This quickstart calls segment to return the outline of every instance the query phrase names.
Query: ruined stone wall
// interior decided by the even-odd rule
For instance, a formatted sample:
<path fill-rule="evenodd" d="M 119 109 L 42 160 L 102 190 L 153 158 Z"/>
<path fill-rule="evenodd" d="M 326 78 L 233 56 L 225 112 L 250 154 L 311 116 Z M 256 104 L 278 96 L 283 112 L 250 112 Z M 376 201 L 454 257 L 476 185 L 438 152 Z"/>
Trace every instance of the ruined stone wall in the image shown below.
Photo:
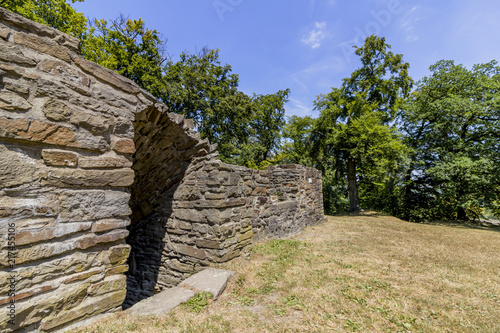
<path fill-rule="evenodd" d="M 128 243 L 132 245 L 132 265 L 128 274 L 129 284 L 128 297 L 125 305 L 128 306 L 165 288 L 174 286 L 193 273 L 212 263 L 219 263 L 227 261 L 238 256 L 256 239 L 260 238 L 292 236 L 300 232 L 305 226 L 323 222 L 323 204 L 321 174 L 318 170 L 297 165 L 288 165 L 269 167 L 265 170 L 254 170 L 239 166 L 225 164 L 215 158 L 216 154 L 205 154 L 206 145 L 199 157 L 194 157 L 186 167 L 176 163 L 183 176 L 174 180 L 175 184 L 168 186 L 167 190 L 136 192 L 159 195 L 153 199 L 139 202 L 156 202 L 155 207 L 148 206 L 144 209 L 151 214 L 141 219 L 137 224 L 133 223 Z M 166 183 L 162 182 L 154 186 L 158 187 Z"/>
<path fill-rule="evenodd" d="M 217 150 L 194 131 L 192 121 L 169 112 L 150 95 L 131 81 L 82 58 L 79 53 L 79 41 L 58 31 L 33 22 L 0 8 L 0 331 L 53 331 L 79 320 L 105 312 L 116 311 L 166 287 L 175 285 L 188 275 L 212 263 L 224 262 L 239 255 L 255 238 L 288 236 L 298 232 L 305 226 L 322 221 L 321 175 L 317 170 L 293 165 L 273 167 L 261 171 L 225 164 L 217 160 Z M 15 326 L 8 323 L 11 304 L 15 306 Z"/>
<path fill-rule="evenodd" d="M 130 223 L 130 188 L 134 180 L 134 172 L 131 168 L 134 149 L 134 122 L 135 114 L 151 106 L 156 99 L 141 90 L 132 82 L 81 58 L 78 51 L 79 40 L 0 9 L 0 309 L 0 331 L 32 331 L 36 329 L 50 331 L 70 322 L 100 313 L 119 309 L 126 295 L 126 282 L 127 260 L 130 249 L 124 238 L 130 233 L 125 229 Z M 7 322 L 10 303 L 15 305 L 15 326 Z M 12 232 L 14 248 L 9 248 L 7 239 L 10 226 Z M 16 261 L 8 261 L 14 253 L 15 249 Z M 16 296 L 7 297 L 12 288 Z"/>

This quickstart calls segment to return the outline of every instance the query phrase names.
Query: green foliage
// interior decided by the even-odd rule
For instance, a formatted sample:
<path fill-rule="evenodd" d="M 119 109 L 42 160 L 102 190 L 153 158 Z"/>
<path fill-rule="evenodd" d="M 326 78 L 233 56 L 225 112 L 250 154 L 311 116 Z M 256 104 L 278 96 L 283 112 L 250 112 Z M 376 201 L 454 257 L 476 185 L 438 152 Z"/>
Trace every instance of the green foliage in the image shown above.
<path fill-rule="evenodd" d="M 73 3 L 78 2 L 83 2 L 84 0 L 5 0 L 0 2 L 0 6 L 36 22 L 44 24 L 81 39 L 85 37 L 87 30 L 87 20 L 83 14 L 76 11 L 69 2 Z"/>
<path fill-rule="evenodd" d="M 260 95 L 254 95 L 253 99 L 252 99 L 255 106 L 256 112 L 255 116 L 251 124 L 252 129 L 254 132 L 256 140 L 261 149 L 261 154 L 257 157 L 257 161 L 263 161 L 267 160 L 271 157 L 271 153 L 279 147 L 282 127 L 285 125 L 285 110 L 284 105 L 288 100 L 288 96 L 291 90 L 287 89 L 274 94 Z"/>
<path fill-rule="evenodd" d="M 179 62 L 170 63 L 166 71 L 164 81 L 168 91 L 163 98 L 163 102 L 173 111 L 182 114 L 194 120 L 197 128 L 203 138 L 208 138 L 210 142 L 218 144 L 221 159 L 226 162 L 258 168 L 262 168 L 274 162 L 272 155 L 279 146 L 281 135 L 281 129 L 284 124 L 284 105 L 288 99 L 289 90 L 279 91 L 275 94 L 249 96 L 238 90 L 239 79 L 237 74 L 232 74 L 231 65 L 221 65 L 218 50 L 203 49 L 199 54 L 181 54 Z"/>
<path fill-rule="evenodd" d="M 157 97 L 165 95 L 165 86 L 163 78 L 163 67 L 166 60 L 164 53 L 165 43 L 156 30 L 146 29 L 143 19 L 133 20 L 120 17 L 112 21 L 109 27 L 107 20 L 94 20 L 93 25 L 89 28 L 89 32 L 82 46 L 82 54 L 85 58 L 117 72 L 135 82 L 141 87 Z"/>
<path fill-rule="evenodd" d="M 498 129 L 500 125 L 500 70 L 495 61 L 485 64 L 476 65 L 470 70 L 451 61 L 440 61 L 430 68 L 432 75 L 422 80 L 402 113 L 402 126 L 407 137 L 407 143 L 413 150 L 411 166 L 408 171 L 404 199 L 404 218 L 410 220 L 451 219 L 465 220 L 480 218 L 485 208 L 495 209 L 499 196 L 500 146 Z"/>
<path fill-rule="evenodd" d="M 199 313 L 206 309 L 209 303 L 209 302 L 213 297 L 212 293 L 208 292 L 200 292 L 195 294 L 196 295 L 187 301 L 188 302 L 183 303 L 183 306 L 193 312 L 198 313 Z"/>
<path fill-rule="evenodd" d="M 313 160 L 311 156 L 311 141 L 310 139 L 314 123 L 314 119 L 308 116 L 305 117 L 291 116 L 285 125 L 283 131 L 283 137 L 287 140 L 283 146 L 282 149 L 284 155 L 283 157 L 286 163 L 291 163 L 300 164 L 308 166 L 313 166 Z"/>
<path fill-rule="evenodd" d="M 219 51 L 205 48 L 198 54 L 181 53 L 179 61 L 174 62 L 165 55 L 165 42 L 157 31 L 146 28 L 145 22 L 141 19 L 128 19 L 123 17 L 110 21 L 95 19 L 89 26 L 83 14 L 76 12 L 67 1 L 59 0 L 23 1 L 15 0 L 1 2 L 2 6 L 29 18 L 73 35 L 82 40 L 82 54 L 85 58 L 114 71 L 130 79 L 149 92 L 169 107 L 170 111 L 182 114 L 194 120 L 197 130 L 212 143 L 218 144 L 221 159 L 225 162 L 259 168 L 280 163 L 282 157 L 279 153 L 282 129 L 285 123 L 284 115 L 289 93 L 288 89 L 269 94 L 249 96 L 238 90 L 239 76 L 232 73 L 231 66 L 220 64 Z"/>
<path fill-rule="evenodd" d="M 396 130 L 388 124 L 393 121 L 404 98 L 408 94 L 413 82 L 407 72 L 409 65 L 402 61 L 402 55 L 395 55 L 389 50 L 390 46 L 385 43 L 385 39 L 373 35 L 367 38 L 363 46 L 356 49 L 356 53 L 360 58 L 363 65 L 348 78 L 344 79 L 341 88 L 333 88 L 331 92 L 325 95 L 320 95 L 315 102 L 315 108 L 322 112 L 315 124 L 312 135 L 314 158 L 323 171 L 330 169 L 334 170 L 338 186 L 342 177 L 346 177 L 349 197 L 349 212 L 359 212 L 360 208 L 358 185 L 367 187 L 366 192 L 377 183 L 394 182 L 395 172 L 406 156 L 407 150 Z"/>

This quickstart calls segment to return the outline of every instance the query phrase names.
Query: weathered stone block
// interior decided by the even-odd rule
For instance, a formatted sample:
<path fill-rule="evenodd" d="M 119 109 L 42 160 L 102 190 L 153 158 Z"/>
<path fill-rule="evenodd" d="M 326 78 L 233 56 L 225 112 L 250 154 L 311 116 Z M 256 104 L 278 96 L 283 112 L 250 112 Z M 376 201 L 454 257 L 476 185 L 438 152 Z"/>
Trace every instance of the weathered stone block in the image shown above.
<path fill-rule="evenodd" d="M 176 251 L 184 255 L 200 259 L 204 259 L 208 256 L 207 255 L 205 251 L 201 249 L 183 244 L 176 244 L 175 247 Z"/>
<path fill-rule="evenodd" d="M 112 219 L 103 219 L 105 220 L 100 220 L 92 224 L 92 232 L 104 232 L 110 230 L 117 229 L 121 229 L 126 227 L 130 224 L 130 220 Z"/>
<path fill-rule="evenodd" d="M 47 313 L 63 311 L 79 305 L 84 299 L 87 293 L 88 285 L 84 284 L 65 288 L 58 289 L 57 292 L 53 292 L 48 295 L 38 295 L 18 303 L 16 307 L 18 311 L 16 314 L 16 321 L 17 327 L 13 327 L 15 332 L 21 327 L 25 327 L 40 322 L 42 319 L 47 318 Z M 7 321 L 2 321 L 0 324 L 0 331 L 5 332 Z"/>
<path fill-rule="evenodd" d="M 57 166 L 76 167 L 78 163 L 78 154 L 76 153 L 62 150 L 48 149 L 44 149 L 42 152 L 42 156 L 44 161 L 46 165 L 53 166 Z"/>
<path fill-rule="evenodd" d="M 108 69 L 98 65 L 85 59 L 81 57 L 76 57 L 74 60 L 75 64 L 85 71 L 110 84 L 128 93 L 136 94 L 140 93 L 140 89 L 134 82 L 119 75 Z"/>
<path fill-rule="evenodd" d="M 197 200 L 201 198 L 201 194 L 199 190 L 196 186 L 183 186 L 181 185 L 176 191 L 174 195 L 174 200 L 184 200 L 188 201 Z"/>
<path fill-rule="evenodd" d="M 222 242 L 218 240 L 209 240 L 206 239 L 202 240 L 197 240 L 196 242 L 196 246 L 200 248 L 218 249 L 222 248 Z"/>
<path fill-rule="evenodd" d="M 119 265 L 121 266 L 117 266 L 106 271 L 106 277 L 127 272 L 128 270 L 128 265 Z"/>
<path fill-rule="evenodd" d="M 77 249 L 84 250 L 101 243 L 108 243 L 117 241 L 125 238 L 128 234 L 128 230 L 116 230 L 106 234 L 100 235 L 94 235 L 90 234 L 79 237 L 70 242 L 49 243 L 37 245 L 17 250 L 16 264 L 21 264 L 47 258 L 65 253 Z M 3 251 L 0 254 L 0 266 L 7 267 L 8 265 L 8 256 L 7 251 Z"/>
<path fill-rule="evenodd" d="M 183 263 L 175 259 L 171 260 L 169 260 L 167 264 L 169 268 L 174 270 L 177 271 L 185 273 L 190 273 L 194 271 L 195 269 L 196 268 L 192 265 L 194 264 Z"/>
<path fill-rule="evenodd" d="M 87 112 L 83 112 L 79 111 L 74 113 L 70 120 L 71 123 L 76 125 L 81 126 L 87 129 L 91 132 L 97 134 L 101 134 L 106 132 L 113 124 L 113 120 L 99 115 L 92 114 Z"/>
<path fill-rule="evenodd" d="M 38 63 L 35 60 L 25 57 L 23 53 L 21 52 L 17 46 L 4 42 L 0 42 L 0 60 L 4 61 L 8 63 L 13 63 L 30 66 L 34 66 Z M 5 36 L 11 31 L 5 28 L 0 28 L 1 33 Z"/>
<path fill-rule="evenodd" d="M 61 187 L 79 188 L 84 187 L 127 187 L 133 184 L 134 177 L 134 173 L 132 169 L 100 170 L 83 170 L 79 169 L 75 170 L 67 169 L 49 169 L 51 170 L 41 172 L 42 185 L 47 185 Z"/>
<path fill-rule="evenodd" d="M 90 96 L 90 90 L 89 90 L 91 81 L 90 81 L 89 77 L 82 72 L 64 62 L 52 60 L 45 60 L 37 67 L 42 71 L 53 74 L 55 77 L 60 78 L 65 85 L 74 90 L 80 93 L 85 95 Z"/>
<path fill-rule="evenodd" d="M 129 139 L 118 139 L 114 141 L 113 142 L 112 147 L 115 152 L 122 154 L 131 154 L 135 153 L 135 145 L 133 140 Z"/>
<path fill-rule="evenodd" d="M 39 169 L 36 164 L 36 162 L 20 149 L 8 149 L 4 146 L 0 145 L 0 189 L 12 187 L 28 183 L 35 183 L 39 178 Z M 14 205 L 12 208 L 16 208 Z"/>
<path fill-rule="evenodd" d="M 85 221 L 115 217 L 122 217 L 130 215 L 131 211 L 128 204 L 130 197 L 129 193 L 120 191 L 88 190 L 83 191 L 67 191 L 62 193 L 60 197 L 60 218 L 62 222 L 79 221 Z"/>
<path fill-rule="evenodd" d="M 102 282 L 92 285 L 88 288 L 88 296 L 98 296 L 117 291 L 126 290 L 126 275 L 114 275 L 106 278 Z"/>
<path fill-rule="evenodd" d="M 0 109 L 11 111 L 26 111 L 32 108 L 32 104 L 28 102 L 28 101 L 17 94 L 9 91 L 3 90 L 5 91 L 0 91 Z"/>
<path fill-rule="evenodd" d="M 7 40 L 10 33 L 10 29 L 8 27 L 4 26 L 0 26 L 0 38 L 5 39 L 3 40 Z"/>
<path fill-rule="evenodd" d="M 75 282 L 80 281 L 86 280 L 103 272 L 103 268 L 99 266 L 99 268 L 94 269 L 81 273 L 74 274 L 64 279 L 62 283 L 67 284 Z"/>
<path fill-rule="evenodd" d="M 85 139 L 80 137 L 76 140 L 76 134 L 69 128 L 35 120 L 21 119 L 13 119 L 0 117 L 0 137 L 11 139 L 23 140 L 61 146 L 75 147 L 93 150 L 97 150 L 102 151 L 106 149 L 106 144 L 102 142 L 102 139 L 89 138 Z"/>
<path fill-rule="evenodd" d="M 54 316 L 48 317 L 45 318 L 40 326 L 40 330 L 48 331 L 75 320 L 81 318 L 90 316 L 94 314 L 98 314 L 115 308 L 121 305 L 126 295 L 126 289 L 121 290 L 98 297 L 92 297 L 85 300 L 82 304 L 77 307 Z"/>
<path fill-rule="evenodd" d="M 80 156 L 79 161 L 79 167 L 86 169 L 99 168 L 128 168 L 132 167 L 132 162 L 124 156 L 118 155 L 114 156 L 102 155 L 104 156 L 90 157 Z"/>
<path fill-rule="evenodd" d="M 35 50 L 41 53 L 50 55 L 68 62 L 72 61 L 71 60 L 68 50 L 51 39 L 46 38 L 42 38 L 34 35 L 18 31 L 14 33 L 14 43 L 25 46 Z"/>
<path fill-rule="evenodd" d="M 37 243 L 43 241 L 50 240 L 55 238 L 59 238 L 64 236 L 88 230 L 91 228 L 91 223 L 90 222 L 86 223 L 79 223 L 59 224 L 55 226 L 32 230 L 27 230 L 16 233 L 16 245 L 18 246 Z"/>
<path fill-rule="evenodd" d="M 55 100 L 50 100 L 45 103 L 45 104 L 43 108 L 43 111 L 47 119 L 55 121 L 65 121 L 69 119 L 71 115 L 71 111 L 67 105 L 59 101 Z"/>
<path fill-rule="evenodd" d="M 131 249 L 130 245 L 126 244 L 122 244 L 124 245 L 120 245 L 112 247 L 109 251 L 108 258 L 110 264 L 116 266 L 120 266 L 126 263 L 130 253 Z"/>
<path fill-rule="evenodd" d="M 202 217 L 200 211 L 193 209 L 180 209 L 175 211 L 175 217 L 184 220 L 198 222 L 204 219 Z"/>

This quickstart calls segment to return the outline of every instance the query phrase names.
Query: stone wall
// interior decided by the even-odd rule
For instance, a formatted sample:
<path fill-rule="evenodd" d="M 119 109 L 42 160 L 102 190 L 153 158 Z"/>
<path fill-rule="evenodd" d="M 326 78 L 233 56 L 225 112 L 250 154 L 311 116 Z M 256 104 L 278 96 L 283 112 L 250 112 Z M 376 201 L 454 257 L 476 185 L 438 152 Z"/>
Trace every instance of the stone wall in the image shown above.
<path fill-rule="evenodd" d="M 210 264 L 230 260 L 246 249 L 252 240 L 261 236 L 281 237 L 299 232 L 303 226 L 322 221 L 321 174 L 313 169 L 293 165 L 273 167 L 260 171 L 225 164 L 217 160 L 217 150 L 194 131 L 192 121 L 169 112 L 150 95 L 131 81 L 82 58 L 79 52 L 79 41 L 58 31 L 33 22 L 0 8 L 0 331 L 54 331 L 74 322 L 100 313 L 116 311 L 163 288 L 175 285 L 187 275 Z M 15 313 L 15 326 L 8 323 L 10 312 Z"/>
<path fill-rule="evenodd" d="M 193 273 L 212 263 L 221 263 L 236 257 L 251 244 L 252 239 L 289 236 L 299 233 L 305 226 L 323 222 L 323 206 L 321 174 L 318 170 L 297 165 L 288 165 L 269 167 L 265 170 L 255 170 L 223 163 L 216 159 L 214 153 L 205 155 L 206 145 L 199 156 L 191 159 L 189 164 L 176 163 L 174 169 L 178 170 L 178 177 L 165 174 L 170 181 L 147 185 L 157 188 L 144 191 L 133 188 L 133 193 L 144 193 L 151 199 L 139 201 L 147 205 L 142 211 L 147 211 L 150 215 L 137 213 L 140 220 L 132 224 L 128 243 L 132 245 L 131 268 L 128 277 L 128 295 L 125 307 L 166 288 L 174 286 Z M 150 197 L 151 193 L 156 193 L 154 198 Z M 159 190 L 165 184 L 170 184 Z"/>

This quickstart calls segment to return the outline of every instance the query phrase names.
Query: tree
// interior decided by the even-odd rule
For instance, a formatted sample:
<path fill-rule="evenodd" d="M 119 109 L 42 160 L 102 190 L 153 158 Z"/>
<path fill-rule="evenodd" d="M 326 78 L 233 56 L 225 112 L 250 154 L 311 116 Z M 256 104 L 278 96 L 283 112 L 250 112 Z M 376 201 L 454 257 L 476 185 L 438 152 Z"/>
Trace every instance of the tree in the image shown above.
<path fill-rule="evenodd" d="M 94 20 L 92 25 L 87 26 L 87 21 L 82 14 L 76 12 L 65 0 L 13 0 L 8 2 L 0 2 L 5 7 L 29 18 L 69 33 L 82 39 L 82 56 L 130 79 L 149 92 L 169 107 L 170 111 L 176 112 L 194 120 L 197 129 L 203 138 L 208 138 L 210 142 L 218 144 L 221 159 L 227 162 L 243 165 L 261 167 L 266 163 L 275 163 L 274 156 L 280 143 L 282 128 L 284 124 L 284 106 L 290 93 L 288 89 L 273 94 L 249 96 L 238 90 L 238 75 L 231 73 L 231 65 L 221 65 L 219 58 L 219 51 L 205 48 L 198 54 L 181 53 L 179 61 L 174 62 L 165 55 L 165 42 L 156 30 L 147 29 L 142 19 L 134 20 L 120 17 L 109 24 L 106 20 Z"/>
<path fill-rule="evenodd" d="M 313 138 L 317 158 L 323 161 L 323 168 L 331 167 L 337 171 L 337 175 L 345 175 L 347 179 L 349 202 L 349 211 L 356 213 L 360 211 L 358 184 L 361 168 L 367 170 L 374 167 L 382 157 L 387 161 L 396 156 L 403 156 L 403 147 L 394 129 L 388 125 L 393 121 L 402 102 L 409 92 L 413 82 L 408 73 L 409 64 L 402 61 L 402 55 L 393 53 L 387 49 L 391 47 L 386 43 L 385 39 L 374 35 L 367 37 L 364 45 L 356 48 L 355 53 L 359 56 L 363 66 L 352 73 L 350 78 L 344 79 L 341 88 L 333 88 L 331 92 L 325 95 L 320 95 L 315 102 L 315 108 L 321 112 L 314 129 Z"/>
<path fill-rule="evenodd" d="M 293 115 L 289 118 L 283 130 L 283 137 L 287 140 L 283 147 L 283 152 L 285 160 L 288 163 L 303 164 L 301 165 L 311 166 L 313 165 L 313 161 L 311 157 L 311 136 L 314 123 L 315 120 L 309 116 L 301 117 Z"/>
<path fill-rule="evenodd" d="M 87 20 L 83 14 L 78 12 L 69 4 L 67 0 L 4 0 L 0 2 L 0 6 L 36 22 L 44 24 L 81 39 L 85 37 L 87 30 Z M 71 3 L 82 2 L 85 0 L 71 0 Z"/>
<path fill-rule="evenodd" d="M 85 58 L 110 69 L 134 81 L 142 88 L 159 98 L 165 96 L 164 69 L 168 59 L 165 55 L 165 42 L 156 30 L 147 29 L 142 19 L 134 20 L 121 17 L 112 21 L 109 28 L 106 20 L 94 20 L 94 24 L 89 28 L 89 32 L 82 45 L 82 54 Z"/>
<path fill-rule="evenodd" d="M 282 129 L 285 124 L 285 110 L 284 105 L 288 100 L 288 96 L 291 90 L 287 89 L 282 91 L 281 90 L 274 94 L 259 95 L 255 95 L 252 100 L 255 106 L 256 112 L 254 119 L 251 124 L 255 134 L 257 142 L 261 148 L 261 151 L 257 159 L 259 163 L 270 158 L 272 153 L 279 147 Z"/>
<path fill-rule="evenodd" d="M 251 98 L 238 90 L 239 79 L 237 75 L 231 73 L 231 65 L 221 65 L 219 58 L 219 51 L 205 48 L 200 52 L 196 54 L 181 53 L 179 61 L 170 63 L 165 72 L 164 81 L 166 88 L 166 93 L 162 99 L 171 111 L 182 114 L 194 120 L 197 129 L 201 134 L 203 138 L 208 138 L 210 142 L 218 144 L 221 157 L 226 160 L 230 159 L 235 155 L 243 155 L 242 148 L 248 141 L 251 135 L 249 124 L 255 112 Z"/>
<path fill-rule="evenodd" d="M 232 73 L 232 66 L 220 64 L 219 51 L 205 48 L 198 54 L 182 53 L 179 61 L 169 64 L 164 77 L 166 92 L 162 101 L 172 110 L 194 120 L 197 128 L 203 138 L 208 138 L 210 142 L 218 144 L 221 159 L 225 162 L 256 167 L 265 160 L 270 158 L 273 151 L 278 147 L 281 136 L 281 130 L 284 124 L 284 107 L 290 90 L 279 91 L 274 94 L 249 96 L 238 90 L 239 80 L 238 75 Z"/>
<path fill-rule="evenodd" d="M 465 220 L 478 218 L 484 208 L 494 209 L 499 201 L 500 141 L 500 69 L 495 61 L 483 64 L 476 65 L 470 70 L 451 61 L 442 60 L 430 67 L 432 75 L 422 79 L 402 114 L 402 128 L 407 138 L 407 144 L 413 148 L 412 162 L 407 174 L 404 202 L 405 211 L 403 217 L 408 220 L 453 219 Z"/>

